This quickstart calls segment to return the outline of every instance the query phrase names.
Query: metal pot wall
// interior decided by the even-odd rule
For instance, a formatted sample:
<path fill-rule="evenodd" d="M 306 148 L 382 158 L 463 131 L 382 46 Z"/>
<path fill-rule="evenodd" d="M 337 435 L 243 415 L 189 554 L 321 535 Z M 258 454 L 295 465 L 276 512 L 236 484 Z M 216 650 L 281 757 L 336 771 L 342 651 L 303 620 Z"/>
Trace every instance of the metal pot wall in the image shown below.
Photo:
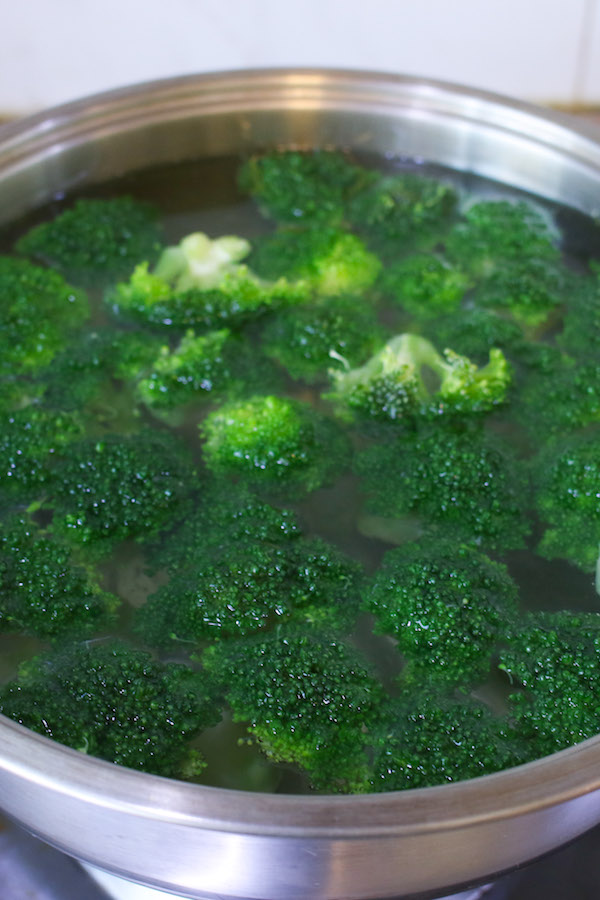
<path fill-rule="evenodd" d="M 263 795 L 190 785 L 130 771 L 80 754 L 32 733 L 0 716 L 0 808 L 35 834 L 76 857 L 127 878 L 196 898 L 254 898 L 258 900 L 360 900 L 436 894 L 484 879 L 544 853 L 600 822 L 600 737 L 526 766 L 464 783 L 398 793 L 344 797 Z M 6 222 L 61 193 L 153 165 L 222 154 L 237 154 L 271 145 L 335 145 L 378 154 L 417 158 L 489 177 L 595 215 L 600 211 L 600 141 L 563 117 L 470 89 L 423 80 L 358 72 L 265 70 L 180 78 L 117 91 L 73 103 L 0 129 L 0 222 Z"/>

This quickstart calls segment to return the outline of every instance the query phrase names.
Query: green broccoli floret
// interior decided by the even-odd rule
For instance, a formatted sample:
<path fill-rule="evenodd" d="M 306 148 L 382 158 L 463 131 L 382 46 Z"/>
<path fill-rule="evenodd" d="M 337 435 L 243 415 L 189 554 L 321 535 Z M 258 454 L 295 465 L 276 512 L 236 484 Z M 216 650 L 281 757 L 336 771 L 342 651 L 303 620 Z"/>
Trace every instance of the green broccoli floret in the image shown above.
<path fill-rule="evenodd" d="M 383 296 L 402 306 L 411 315 L 419 319 L 428 319 L 451 313 L 459 308 L 466 291 L 471 287 L 472 281 L 465 273 L 434 254 L 416 254 L 392 263 L 383 270 L 378 283 Z M 455 346 L 450 342 L 447 346 Z"/>
<path fill-rule="evenodd" d="M 148 262 L 144 261 L 137 265 L 128 281 L 119 283 L 106 296 L 106 301 L 118 315 L 152 325 L 180 329 L 216 329 L 226 326 L 236 326 L 262 315 L 267 311 L 306 299 L 309 290 L 302 284 L 293 284 L 284 279 L 269 283 L 260 279 L 241 262 L 250 250 L 250 242 L 235 236 L 220 237 L 213 240 L 203 233 L 193 233 L 183 238 L 178 245 L 164 250 L 154 270 L 150 271 Z"/>
<path fill-rule="evenodd" d="M 324 150 L 303 151 L 279 151 L 252 157 L 244 163 L 239 172 L 239 184 L 241 189 L 254 197 L 264 215 L 283 223 L 301 222 L 306 223 L 337 224 L 343 221 L 347 199 L 363 182 L 371 177 L 368 171 L 355 165 L 342 153 Z"/>
<path fill-rule="evenodd" d="M 68 454 L 56 469 L 49 504 L 53 510 L 52 531 L 77 546 L 87 547 L 95 552 L 109 551 L 114 543 L 124 539 L 155 534 L 176 514 L 179 504 L 193 485 L 195 474 L 184 445 L 175 437 L 167 433 L 145 430 L 128 436 L 108 434 L 99 439 L 87 439 L 71 445 Z"/>
<path fill-rule="evenodd" d="M 181 521 L 149 544 L 148 559 L 152 572 L 164 567 L 173 574 L 185 567 L 211 561 L 225 551 L 242 543 L 256 542 L 263 545 L 276 545 L 294 540 L 303 533 L 294 513 L 288 509 L 279 509 L 260 500 L 243 485 L 211 479 L 206 483 L 200 483 L 198 494 L 190 498 L 190 503 L 183 504 Z"/>
<path fill-rule="evenodd" d="M 230 402 L 209 414 L 200 425 L 201 434 L 204 439 L 203 452 L 206 465 L 215 475 L 239 477 L 248 483 L 269 490 L 300 494 L 312 491 L 343 471 L 348 461 L 348 442 L 335 424 L 302 401 L 275 396 L 254 396 L 246 400 Z"/>
<path fill-rule="evenodd" d="M 538 548 L 538 553 L 547 558 L 564 558 L 588 572 L 594 572 L 599 555 L 600 537 L 600 436 L 595 432 L 572 436 L 549 444 L 532 463 L 533 476 L 536 489 L 535 502 L 539 516 L 546 529 Z"/>
<path fill-rule="evenodd" d="M 592 262 L 590 266 L 592 273 L 592 277 L 581 277 L 577 283 L 573 277 L 573 289 L 569 292 L 563 323 L 563 332 L 557 336 L 557 341 L 566 352 L 583 359 L 588 358 L 597 359 L 600 348 L 600 263 Z"/>
<path fill-rule="evenodd" d="M 456 208 L 457 196 L 453 187 L 438 180 L 409 172 L 372 178 L 363 189 L 355 193 L 348 204 L 347 217 L 350 224 L 363 234 L 385 254 L 393 254 L 395 259 L 398 253 L 421 245 L 434 243 L 439 239 L 450 222 Z"/>
<path fill-rule="evenodd" d="M 89 316 L 87 296 L 67 284 L 59 273 L 33 264 L 25 260 L 0 256 L 0 378 L 31 374 L 43 369 L 66 344 L 71 333 L 79 327 Z"/>
<path fill-rule="evenodd" d="M 600 729 L 600 614 L 562 611 L 555 613 L 542 613 L 532 614 L 509 634 L 508 646 L 501 654 L 499 668 L 506 672 L 514 686 L 524 689 L 510 696 L 512 712 L 522 739 L 531 743 L 533 758 L 550 754 L 596 735 Z"/>
<path fill-rule="evenodd" d="M 447 349 L 441 356 L 427 339 L 415 334 L 401 334 L 392 339 L 362 367 L 341 371 L 330 371 L 334 389 L 326 396 L 345 413 L 379 421 L 393 421 L 441 414 L 468 415 L 488 412 L 504 402 L 511 379 L 511 369 L 501 350 L 495 348 L 490 351 L 488 364 L 480 369 L 467 358 Z M 432 385 L 431 375 L 435 376 L 437 382 Z"/>
<path fill-rule="evenodd" d="M 518 419 L 538 438 L 559 437 L 600 422 L 600 366 L 595 362 L 584 362 L 579 364 L 557 352 L 554 371 L 537 373 L 530 376 L 519 396 Z"/>
<path fill-rule="evenodd" d="M 272 633 L 236 641 L 219 642 L 204 653 L 203 660 L 207 669 L 223 683 L 235 721 L 247 723 L 248 731 L 269 758 L 277 762 L 294 763 L 306 771 L 316 789 L 330 792 L 366 790 L 368 774 L 368 761 L 364 746 L 369 742 L 368 731 L 374 723 L 383 691 L 355 649 L 336 639 L 318 636 L 311 630 L 286 629 L 282 627 Z"/>
<path fill-rule="evenodd" d="M 241 637 L 272 626 L 284 620 L 340 631 L 347 630 L 354 622 L 358 608 L 358 578 L 362 569 L 322 541 L 299 539 L 290 543 L 271 546 L 254 542 L 230 543 L 218 554 L 174 571 L 170 581 L 151 596 L 136 615 L 136 632 L 150 646 L 167 646 L 173 641 L 200 642 L 213 638 Z"/>
<path fill-rule="evenodd" d="M 220 719 L 218 703 L 211 680 L 204 674 L 177 664 L 164 664 L 154 661 L 150 655 L 118 641 L 70 644 L 51 654 L 41 655 L 21 665 L 18 679 L 0 688 L 0 712 L 30 729 L 83 752 L 123 766 L 169 777 L 194 777 L 205 767 L 199 752 L 189 746 L 190 740 L 204 728 L 215 725 Z"/>
<path fill-rule="evenodd" d="M 480 543 L 489 548 L 512 549 L 522 547 L 530 526 L 524 514 L 528 506 L 528 485 L 521 465 L 503 443 L 485 437 L 476 430 L 455 432 L 438 424 L 436 428 L 402 435 L 387 443 L 374 445 L 357 455 L 356 469 L 368 494 L 368 508 L 378 514 L 391 517 L 418 516 L 424 527 L 443 526 L 451 529 L 455 540 Z"/>
<path fill-rule="evenodd" d="M 475 290 L 472 299 L 475 304 L 509 314 L 525 331 L 532 331 L 547 323 L 553 312 L 565 303 L 569 283 L 572 279 L 567 270 L 558 266 L 554 260 L 532 259 L 504 262 L 483 279 Z"/>
<path fill-rule="evenodd" d="M 473 547 L 436 537 L 432 540 L 410 543 L 386 553 L 381 567 L 364 593 L 363 607 L 375 616 L 376 633 L 391 634 L 397 641 L 399 650 L 408 662 L 403 677 L 410 679 L 412 685 L 421 685 L 428 682 L 468 687 L 484 680 L 488 676 L 493 651 L 517 613 L 517 587 L 504 567 Z"/>
<path fill-rule="evenodd" d="M 293 378 L 311 383 L 326 378 L 326 373 L 340 357 L 350 365 L 360 365 L 382 344 L 383 332 L 372 307 L 359 298 L 347 296 L 327 299 L 304 305 L 299 305 L 283 311 L 271 319 L 263 330 L 264 349 L 267 355 L 272 357 L 282 364 Z"/>
<path fill-rule="evenodd" d="M 455 225 L 445 240 L 446 253 L 451 260 L 473 275 L 479 277 L 486 276 L 509 265 L 525 263 L 532 260 L 541 261 L 552 261 L 558 259 L 559 253 L 555 245 L 555 238 L 543 214 L 530 204 L 522 201 L 514 202 L 503 200 L 488 200 L 475 203 L 464 212 L 464 221 Z"/>
<path fill-rule="evenodd" d="M 136 264 L 145 260 L 153 262 L 161 250 L 161 231 L 157 219 L 157 211 L 150 205 L 125 196 L 108 199 L 80 199 L 54 219 L 36 226 L 24 235 L 16 244 L 18 252 L 56 268 L 77 284 L 92 287 L 102 285 L 128 275 Z"/>
<path fill-rule="evenodd" d="M 361 294 L 374 284 L 381 268 L 381 263 L 375 255 L 368 251 L 361 239 L 355 235 L 338 229 L 321 227 L 308 230 L 281 230 L 271 235 L 259 239 L 250 258 L 250 266 L 263 278 L 273 280 L 284 278 L 301 282 L 311 291 L 323 296 L 337 296 L 348 293 Z"/>
<path fill-rule="evenodd" d="M 188 330 L 176 348 L 171 350 L 168 345 L 163 345 L 146 376 L 139 381 L 136 394 L 151 409 L 158 412 L 172 410 L 183 405 L 208 399 L 213 401 L 237 394 L 251 393 L 260 386 L 277 380 L 269 364 L 259 356 L 256 349 L 226 328 L 198 335 L 192 330 Z"/>
<path fill-rule="evenodd" d="M 456 352 L 480 363 L 488 359 L 490 351 L 494 348 L 502 349 L 513 360 L 515 356 L 515 348 L 520 348 L 524 342 L 522 330 L 515 322 L 505 318 L 490 310 L 478 308 L 461 309 L 460 314 L 442 316 L 425 324 L 424 331 L 426 336 L 439 347 L 452 347 Z"/>
<path fill-rule="evenodd" d="M 484 705 L 468 697 L 436 696 L 429 691 L 409 690 L 390 705 L 379 731 L 374 757 L 370 789 L 375 792 L 425 787 L 465 780 L 488 774 L 520 764 L 527 759 L 524 743 L 516 738 L 506 721 L 495 715 Z"/>
<path fill-rule="evenodd" d="M 135 331 L 116 331 L 106 328 L 82 334 L 57 355 L 43 375 L 45 379 L 43 401 L 50 408 L 66 410 L 78 410 L 85 415 L 94 429 L 98 431 L 98 426 L 115 429 L 121 424 L 125 427 L 135 421 L 136 412 L 133 396 L 133 386 L 150 367 L 160 348 L 160 343 L 155 336 Z"/>
<path fill-rule="evenodd" d="M 79 419 L 75 413 L 60 413 L 36 407 L 28 407 L 18 411 L 0 416 L 0 458 L 2 462 L 0 470 L 0 494 L 20 500 L 34 500 L 47 489 L 58 461 L 68 447 L 82 435 L 82 427 Z"/>
<path fill-rule="evenodd" d="M 43 535 L 37 527 L 23 517 L 13 516 L 0 524 L 0 631 L 18 632 L 46 639 L 70 637 L 86 637 L 113 624 L 119 603 L 118 598 L 101 589 L 92 571 L 75 563 L 69 550 Z"/>

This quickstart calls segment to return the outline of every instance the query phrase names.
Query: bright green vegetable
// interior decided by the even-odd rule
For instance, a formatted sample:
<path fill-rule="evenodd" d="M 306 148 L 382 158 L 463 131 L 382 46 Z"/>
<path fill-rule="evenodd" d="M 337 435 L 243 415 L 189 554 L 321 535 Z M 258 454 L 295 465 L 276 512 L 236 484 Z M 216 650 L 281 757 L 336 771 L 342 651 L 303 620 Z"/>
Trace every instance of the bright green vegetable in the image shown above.
<path fill-rule="evenodd" d="M 184 665 L 158 663 L 145 653 L 118 641 L 69 644 L 53 653 L 39 656 L 21 665 L 18 678 L 0 688 L 0 712 L 30 729 L 83 752 L 117 764 L 169 777 L 194 777 L 205 767 L 199 752 L 189 746 L 189 741 L 201 730 L 216 724 L 220 718 L 218 699 L 210 679 L 203 673 L 193 671 Z"/>
<path fill-rule="evenodd" d="M 399 305 L 411 315 L 420 320 L 433 318 L 451 313 L 459 308 L 466 292 L 471 285 L 471 279 L 462 271 L 435 254 L 423 254 L 412 255 L 391 264 L 384 269 L 379 280 L 378 286 L 383 295 Z"/>
<path fill-rule="evenodd" d="M 258 241 L 250 259 L 250 266 L 263 278 L 274 280 L 283 278 L 301 282 L 311 291 L 322 296 L 337 296 L 345 294 L 361 294 L 374 284 L 381 268 L 380 260 L 367 249 L 362 241 L 355 235 L 338 229 L 324 227 L 314 228 L 307 230 L 281 230 Z"/>
<path fill-rule="evenodd" d="M 125 196 L 108 199 L 80 199 L 54 219 L 35 226 L 16 243 L 17 250 L 24 255 L 52 266 L 75 283 L 90 287 L 106 284 L 128 275 L 136 264 L 144 260 L 154 261 L 161 250 L 161 231 L 157 219 L 157 211 L 150 205 Z"/>
<path fill-rule="evenodd" d="M 67 343 L 71 334 L 89 317 L 88 301 L 85 294 L 69 285 L 59 273 L 33 264 L 25 260 L 0 255 L 0 379 L 36 373 L 45 367 Z"/>
<path fill-rule="evenodd" d="M 416 516 L 424 528 L 443 526 L 449 529 L 457 541 L 477 542 L 488 548 L 509 549 L 522 547 L 530 528 L 526 515 L 529 491 L 522 464 L 515 460 L 509 448 L 499 441 L 484 437 L 477 430 L 455 431 L 443 427 L 438 423 L 437 427 L 401 435 L 385 444 L 376 444 L 358 454 L 355 466 L 368 495 L 368 508 L 378 514 L 390 517 Z"/>
<path fill-rule="evenodd" d="M 337 224 L 343 220 L 348 197 L 365 181 L 372 177 L 368 171 L 355 165 L 344 155 L 336 151 L 316 150 L 307 152 L 295 151 L 278 151 L 260 156 L 253 156 L 240 168 L 239 183 L 242 190 L 253 196 L 264 214 L 282 223 L 300 222 L 304 223 Z"/>
<path fill-rule="evenodd" d="M 282 628 L 267 635 L 220 643 L 208 649 L 202 657 L 206 668 L 222 682 L 235 721 L 247 723 L 248 732 L 270 759 L 277 762 L 294 763 L 306 771 L 316 789 L 334 792 L 367 789 L 368 761 L 365 748 L 369 741 L 368 731 L 376 721 L 376 709 L 382 698 L 382 689 L 354 648 L 336 639 L 316 636 L 313 630 L 286 629 Z"/>
<path fill-rule="evenodd" d="M 42 534 L 39 529 L 24 517 L 13 516 L 0 524 L 0 630 L 32 635 L 47 639 L 71 637 L 85 637 L 115 624 L 115 613 L 120 603 L 117 597 L 101 589 L 92 570 L 76 563 L 69 550 Z"/>
<path fill-rule="evenodd" d="M 469 415 L 488 412 L 504 402 L 511 379 L 511 370 L 501 350 L 490 349 L 488 364 L 480 369 L 467 358 L 448 349 L 441 356 L 429 341 L 415 334 L 401 334 L 392 339 L 361 368 L 330 372 L 334 388 L 326 397 L 345 411 L 363 418 L 381 421 L 393 421 L 443 415 Z M 437 382 L 432 386 L 431 373 L 436 377 Z"/>
<path fill-rule="evenodd" d="M 348 449 L 345 437 L 335 424 L 301 401 L 272 396 L 256 396 L 240 401 L 233 401 L 208 414 L 199 428 L 204 439 L 203 453 L 205 462 L 210 471 L 219 477 L 230 476 L 265 489 L 295 494 L 307 493 L 327 482 L 335 474 L 339 474 L 347 465 Z"/>
<path fill-rule="evenodd" d="M 386 553 L 381 566 L 364 592 L 363 607 L 374 615 L 376 633 L 391 634 L 397 641 L 399 650 L 405 657 L 412 684 L 421 685 L 431 683 L 468 686 L 484 681 L 489 673 L 493 651 L 516 616 L 518 588 L 503 565 L 493 561 L 474 547 L 462 545 L 450 539 L 436 538 L 429 541 L 410 543 Z"/>
<path fill-rule="evenodd" d="M 359 365 L 378 349 L 383 340 L 383 330 L 378 321 L 372 306 L 360 298 L 346 296 L 321 300 L 310 304 L 294 306 L 277 314 L 267 324 L 263 331 L 263 337 L 265 353 L 280 362 L 293 378 L 303 380 L 310 383 L 325 379 L 328 369 L 341 363 L 340 358 L 350 365 Z"/>
<path fill-rule="evenodd" d="M 241 262 L 250 250 L 250 242 L 235 236 L 226 236 L 212 240 L 202 233 L 194 233 L 185 237 L 177 246 L 166 248 L 152 272 L 147 261 L 138 263 L 128 281 L 119 283 L 107 294 L 106 301 L 119 316 L 154 326 L 163 326 L 172 329 L 218 329 L 224 326 L 233 327 L 258 317 L 269 311 L 307 298 L 307 289 L 303 284 L 296 285 L 283 279 L 273 282 L 262 281 Z"/>

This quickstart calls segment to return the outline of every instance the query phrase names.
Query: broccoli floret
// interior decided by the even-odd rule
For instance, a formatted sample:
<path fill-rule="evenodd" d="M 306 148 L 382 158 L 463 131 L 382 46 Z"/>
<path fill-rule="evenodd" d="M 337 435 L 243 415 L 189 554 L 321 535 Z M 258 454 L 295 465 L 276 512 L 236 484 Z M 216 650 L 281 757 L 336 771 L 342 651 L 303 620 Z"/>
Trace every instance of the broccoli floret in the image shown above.
<path fill-rule="evenodd" d="M 95 552 L 110 550 L 113 544 L 125 538 L 152 535 L 159 531 L 176 512 L 179 504 L 189 491 L 196 476 L 184 446 L 170 434 L 153 431 L 143 431 L 128 436 L 108 434 L 99 439 L 87 439 L 71 445 L 67 456 L 56 469 L 49 506 L 53 509 L 52 531 L 78 546 L 86 547 Z"/>
<path fill-rule="evenodd" d="M 286 509 L 279 509 L 260 500 L 244 486 L 212 479 L 207 483 L 201 484 L 198 495 L 191 498 L 190 504 L 184 504 L 181 521 L 149 545 L 148 557 L 152 572 L 164 567 L 173 573 L 187 566 L 211 561 L 229 548 L 255 541 L 260 544 L 278 545 L 298 538 L 303 533 L 293 511 Z"/>
<path fill-rule="evenodd" d="M 337 296 L 348 293 L 360 294 L 373 285 L 380 271 L 381 263 L 375 255 L 368 251 L 363 242 L 356 235 L 333 228 L 313 228 L 309 230 L 281 230 L 258 241 L 250 260 L 251 267 L 263 278 L 274 280 L 284 278 L 301 282 L 311 291 L 324 296 Z"/>
<path fill-rule="evenodd" d="M 108 199 L 81 199 L 54 219 L 34 227 L 17 242 L 17 250 L 24 255 L 53 266 L 77 284 L 94 287 L 128 275 L 135 264 L 145 260 L 153 262 L 161 250 L 161 232 L 154 207 L 126 196 Z"/>
<path fill-rule="evenodd" d="M 568 286 L 571 279 L 569 273 L 551 260 L 533 258 L 524 260 L 506 262 L 494 270 L 480 282 L 473 295 L 472 300 L 476 304 L 509 314 L 525 331 L 532 331 L 547 323 L 553 312 L 565 302 Z"/>
<path fill-rule="evenodd" d="M 28 407 L 0 417 L 0 457 L 2 464 L 0 471 L 0 494 L 22 500 L 34 500 L 49 486 L 58 460 L 68 447 L 82 435 L 82 427 L 79 419 L 75 413 L 59 413 L 36 407 Z"/>
<path fill-rule="evenodd" d="M 591 262 L 592 277 L 581 278 L 578 282 L 573 281 L 573 288 L 569 294 L 563 322 L 563 332 L 556 338 L 561 347 L 568 353 L 583 359 L 588 358 L 597 359 L 600 348 L 600 264 Z"/>
<path fill-rule="evenodd" d="M 499 668 L 507 673 L 515 687 L 520 686 L 524 689 L 510 696 L 512 712 L 521 737 L 532 745 L 532 757 L 547 755 L 591 737 L 600 731 L 600 708 L 598 702 L 600 687 L 600 616 L 595 613 L 581 613 L 563 611 L 555 613 L 532 614 L 509 634 L 508 646 L 501 654 Z"/>
<path fill-rule="evenodd" d="M 116 331 L 104 328 L 81 335 L 54 359 L 49 367 L 43 374 L 45 378 L 44 404 L 51 408 L 65 410 L 78 410 L 85 415 L 91 427 L 97 430 L 100 422 L 104 428 L 116 429 L 120 423 L 125 427 L 135 420 L 136 411 L 133 396 L 133 388 L 136 382 L 148 369 L 159 351 L 160 343 L 154 336 L 132 331 Z"/>
<path fill-rule="evenodd" d="M 224 638 L 244 636 L 286 620 L 342 631 L 352 626 L 358 607 L 358 580 L 360 567 L 320 540 L 300 539 L 286 545 L 270 546 L 253 542 L 230 543 L 221 553 L 172 572 L 171 581 L 157 591 L 137 613 L 136 632 L 150 646 L 166 646 L 172 641 L 197 642 L 212 638 Z"/>
<path fill-rule="evenodd" d="M 277 762 L 295 763 L 307 772 L 315 788 L 329 792 L 366 790 L 368 775 L 368 760 L 365 751 L 369 728 L 373 725 L 383 691 L 355 649 L 334 638 L 318 637 L 310 630 L 286 629 L 282 627 L 272 633 L 236 641 L 219 642 L 204 653 L 203 660 L 207 668 L 223 683 L 235 722 L 246 722 L 249 732 L 269 758 Z"/>
<path fill-rule="evenodd" d="M 41 655 L 21 665 L 18 679 L 0 688 L 0 712 L 23 725 L 70 747 L 117 764 L 169 777 L 193 777 L 203 769 L 204 763 L 198 751 L 190 748 L 189 741 L 202 729 L 216 724 L 220 717 L 214 688 L 206 675 L 179 664 L 162 664 L 153 660 L 150 655 L 118 641 L 70 644 L 53 654 Z"/>
<path fill-rule="evenodd" d="M 252 157 L 240 168 L 239 181 L 241 189 L 254 197 L 264 215 L 283 223 L 301 222 L 306 223 L 337 224 L 343 221 L 347 199 L 363 182 L 371 177 L 368 171 L 355 165 L 342 153 L 323 150 L 307 151 L 280 151 Z"/>
<path fill-rule="evenodd" d="M 114 624 L 119 599 L 101 589 L 91 570 L 75 563 L 69 550 L 43 535 L 36 526 L 23 517 L 14 516 L 0 524 L 0 631 L 13 631 L 48 639 L 71 637 L 85 637 Z"/>
<path fill-rule="evenodd" d="M 419 517 L 424 526 L 438 525 L 448 527 L 457 541 L 478 542 L 489 548 L 512 549 L 522 547 L 530 527 L 525 515 L 528 504 L 528 484 L 520 464 L 503 443 L 485 437 L 477 431 L 454 432 L 438 424 L 436 428 L 402 435 L 387 443 L 374 445 L 358 454 L 355 467 L 369 496 L 368 508 L 375 513 L 394 518 L 410 515 Z"/>
<path fill-rule="evenodd" d="M 199 428 L 204 439 L 203 452 L 206 465 L 215 475 L 240 477 L 248 483 L 268 489 L 297 494 L 308 493 L 325 483 L 344 469 L 348 460 L 348 447 L 346 439 L 335 424 L 303 402 L 271 395 L 267 396 L 254 396 L 246 400 L 230 402 L 209 414 Z"/>
<path fill-rule="evenodd" d="M 306 299 L 309 290 L 302 284 L 293 284 L 284 279 L 269 283 L 260 279 L 240 262 L 250 251 L 250 243 L 241 237 L 227 236 L 212 240 L 202 233 L 193 233 L 183 238 L 177 246 L 166 248 L 152 272 L 146 260 L 137 265 L 128 281 L 119 283 L 105 297 L 115 313 L 150 325 L 181 329 L 191 328 L 216 329 L 225 326 L 236 326 L 274 309 Z"/>
<path fill-rule="evenodd" d="M 429 341 L 415 334 L 401 334 L 392 339 L 361 368 L 330 372 L 334 389 L 326 396 L 340 407 L 341 411 L 380 421 L 393 421 L 440 414 L 468 415 L 488 412 L 504 402 L 511 379 L 511 370 L 501 350 L 495 348 L 490 351 L 488 364 L 480 369 L 468 359 L 448 349 L 441 356 Z M 431 385 L 431 374 L 436 376 L 437 384 Z"/>
<path fill-rule="evenodd" d="M 347 216 L 350 223 L 386 254 L 393 254 L 392 259 L 400 252 L 422 244 L 435 243 L 440 237 L 453 216 L 457 201 L 456 191 L 450 186 L 438 180 L 411 173 L 402 173 L 371 179 L 365 188 L 355 193 L 349 202 Z"/>
<path fill-rule="evenodd" d="M 523 263 L 533 260 L 542 261 L 556 260 L 559 254 L 554 237 L 543 215 L 533 206 L 522 201 L 491 200 L 477 202 L 469 207 L 464 214 L 465 221 L 456 224 L 446 238 L 445 245 L 449 258 L 474 276 L 485 276 L 508 265 Z"/>
<path fill-rule="evenodd" d="M 559 437 L 600 422 L 600 366 L 595 362 L 585 362 L 580 365 L 556 352 L 554 371 L 532 374 L 519 395 L 518 419 L 537 437 L 546 438 L 553 435 Z"/>
<path fill-rule="evenodd" d="M 35 373 L 44 368 L 65 345 L 71 333 L 79 327 L 90 315 L 86 294 L 71 287 L 58 272 L 43 268 L 24 260 L 0 256 L 0 378 Z"/>
<path fill-rule="evenodd" d="M 516 739 L 506 721 L 495 715 L 484 705 L 467 697 L 433 696 L 430 691 L 416 691 L 407 691 L 389 707 L 378 735 L 374 757 L 370 789 L 376 792 L 424 787 L 465 780 L 498 771 L 527 761 L 523 743 Z"/>
<path fill-rule="evenodd" d="M 278 314 L 263 329 L 264 351 L 283 365 L 292 377 L 311 383 L 326 378 L 327 371 L 341 357 L 350 365 L 358 365 L 363 362 L 381 345 L 383 332 L 372 307 L 359 298 L 351 297 L 337 297 L 319 301 L 311 304 L 295 306 Z"/>
<path fill-rule="evenodd" d="M 461 545 L 449 539 L 436 539 L 412 543 L 387 552 L 380 568 L 364 594 L 364 607 L 375 616 L 376 633 L 390 634 L 397 640 L 399 649 L 408 663 L 405 674 L 416 686 L 429 682 L 470 686 L 484 680 L 489 671 L 493 651 L 517 613 L 517 587 L 504 566 L 494 561 L 472 546 Z"/>
<path fill-rule="evenodd" d="M 533 475 L 536 488 L 535 501 L 539 516 L 546 528 L 537 552 L 547 558 L 562 558 L 570 561 L 585 571 L 594 572 L 599 555 L 600 537 L 600 436 L 595 432 L 572 436 L 549 444 L 532 463 Z"/>
<path fill-rule="evenodd" d="M 434 254 L 417 254 L 392 263 L 384 269 L 378 283 L 379 288 L 385 297 L 400 305 L 411 315 L 419 319 L 428 319 L 447 314 L 458 309 L 465 294 L 471 285 L 471 279 L 465 273 Z M 450 342 L 447 346 L 455 346 Z"/>
<path fill-rule="evenodd" d="M 261 384 L 275 381 L 276 377 L 265 361 L 261 359 L 255 348 L 230 332 L 229 328 L 198 335 L 192 330 L 187 331 L 177 347 L 172 350 L 166 345 L 162 347 L 146 377 L 142 378 L 137 387 L 138 397 L 154 411 L 168 411 L 199 400 L 209 399 L 213 401 L 237 394 L 250 393 Z"/>
<path fill-rule="evenodd" d="M 462 309 L 459 315 L 447 315 L 426 323 L 424 330 L 427 337 L 440 347 L 452 347 L 456 352 L 481 363 L 489 358 L 490 349 L 499 348 L 506 352 L 511 358 L 515 358 L 515 348 L 520 348 L 524 341 L 521 328 L 514 322 L 499 315 L 491 310 L 476 308 Z"/>

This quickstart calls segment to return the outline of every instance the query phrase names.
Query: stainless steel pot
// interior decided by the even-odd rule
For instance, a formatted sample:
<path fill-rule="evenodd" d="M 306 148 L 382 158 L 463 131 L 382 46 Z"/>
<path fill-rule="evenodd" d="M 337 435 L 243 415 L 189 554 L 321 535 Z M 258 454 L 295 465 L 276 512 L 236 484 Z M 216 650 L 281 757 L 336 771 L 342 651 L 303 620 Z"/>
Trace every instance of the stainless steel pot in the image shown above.
<path fill-rule="evenodd" d="M 0 717 L 0 807 L 32 832 L 70 854 L 128 878 L 196 898 L 259 898 L 263 900 L 345 900 L 439 893 L 486 878 L 549 851 L 600 821 L 600 737 L 535 763 L 465 783 L 384 795 L 344 797 L 262 795 L 189 785 L 122 769 L 60 746 Z M 422 159 L 497 179 L 596 216 L 600 210 L 600 138 L 561 116 L 470 89 L 435 82 L 360 72 L 265 70 L 180 78 L 121 90 L 75 102 L 0 129 L 0 222 L 9 220 L 61 193 L 155 164 L 222 154 L 236 154 L 271 145 L 336 145 L 381 154 Z"/>

